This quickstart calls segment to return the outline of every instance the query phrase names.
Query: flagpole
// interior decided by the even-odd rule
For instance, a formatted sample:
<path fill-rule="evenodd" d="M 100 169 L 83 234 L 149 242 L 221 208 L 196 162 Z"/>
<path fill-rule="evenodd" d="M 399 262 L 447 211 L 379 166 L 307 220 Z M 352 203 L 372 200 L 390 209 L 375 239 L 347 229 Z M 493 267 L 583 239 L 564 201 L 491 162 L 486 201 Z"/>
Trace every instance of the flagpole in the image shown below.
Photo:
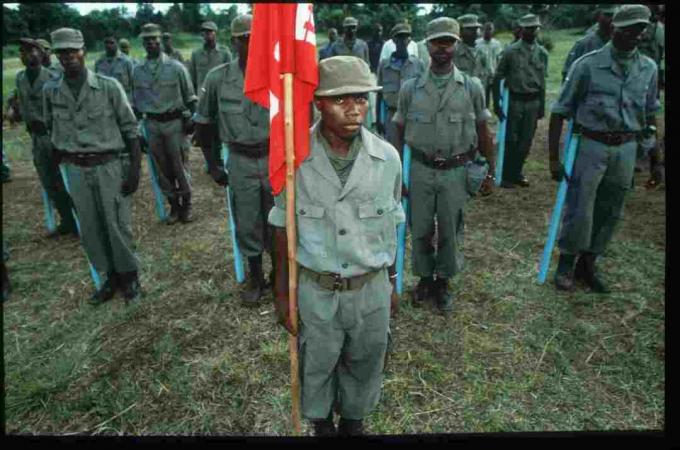
<path fill-rule="evenodd" d="M 284 126 L 286 173 L 286 227 L 288 248 L 289 300 L 289 314 L 293 330 L 298 331 L 297 284 L 297 264 L 296 255 L 297 239 L 295 215 L 295 200 L 294 139 L 293 102 L 293 73 L 284 73 L 283 80 Z M 297 344 L 297 337 L 289 333 L 289 348 L 291 368 L 291 383 L 292 421 L 295 435 L 300 435 L 301 429 L 299 407 L 300 399 L 299 372 Z"/>

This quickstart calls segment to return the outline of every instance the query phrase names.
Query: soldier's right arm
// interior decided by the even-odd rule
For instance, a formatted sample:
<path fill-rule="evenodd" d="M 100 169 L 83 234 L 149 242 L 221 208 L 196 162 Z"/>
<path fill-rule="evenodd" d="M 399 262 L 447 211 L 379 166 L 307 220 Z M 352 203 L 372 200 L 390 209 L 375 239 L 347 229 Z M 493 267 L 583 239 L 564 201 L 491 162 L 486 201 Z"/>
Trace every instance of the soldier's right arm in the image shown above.
<path fill-rule="evenodd" d="M 508 48 L 502 52 L 501 57 L 494 76 L 492 86 L 492 90 L 494 105 L 494 113 L 500 118 L 502 114 L 502 111 L 500 107 L 500 100 L 501 96 L 500 87 L 500 80 L 505 79 L 510 70 L 511 52 L 511 48 Z"/>
<path fill-rule="evenodd" d="M 415 81 L 419 78 L 413 78 L 406 81 L 401 87 L 399 92 L 397 110 L 391 119 L 395 123 L 397 130 L 396 142 L 398 151 L 403 155 L 403 148 L 405 143 L 404 139 L 405 133 L 405 127 L 406 119 L 410 106 L 412 91 L 415 85 Z"/>
<path fill-rule="evenodd" d="M 288 243 L 286 227 L 286 192 L 285 188 L 279 194 L 274 197 L 274 205 L 268 215 L 268 223 L 274 227 L 274 257 L 276 261 L 274 265 L 276 271 L 274 285 L 275 310 L 277 314 L 277 321 L 293 335 L 297 334 L 293 327 L 289 313 L 289 291 L 288 252 Z"/>
<path fill-rule="evenodd" d="M 196 51 L 192 51 L 188 66 L 189 70 L 190 77 L 193 84 L 194 90 L 196 91 L 201 88 L 199 87 L 201 86 L 197 86 L 197 79 L 196 56 Z"/>

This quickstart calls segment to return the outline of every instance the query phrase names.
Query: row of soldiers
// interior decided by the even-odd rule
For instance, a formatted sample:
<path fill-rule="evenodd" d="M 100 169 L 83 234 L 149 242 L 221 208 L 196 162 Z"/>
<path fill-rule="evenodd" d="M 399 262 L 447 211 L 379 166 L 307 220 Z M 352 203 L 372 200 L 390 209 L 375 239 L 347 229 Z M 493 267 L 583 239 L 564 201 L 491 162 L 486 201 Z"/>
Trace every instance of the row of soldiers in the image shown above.
<path fill-rule="evenodd" d="M 430 59 L 428 67 L 397 83 L 388 76 L 380 79 L 388 88 L 378 85 L 365 60 L 348 54 L 321 59 L 314 104 L 321 117 L 310 130 L 311 151 L 296 175 L 297 261 L 300 267 L 298 289 L 303 417 L 312 421 L 316 435 L 336 434 L 333 411 L 340 414 L 339 432 L 360 435 L 363 419 L 378 403 L 389 333 L 389 318 L 399 310 L 395 282 L 396 226 L 408 219 L 412 232 L 414 273 L 420 278 L 413 297 L 415 306 L 432 300 L 444 314 L 453 311 L 451 279 L 464 268 L 462 250 L 465 204 L 494 178 L 477 168 L 495 165 L 483 82 L 454 65 L 464 30 L 456 19 L 441 17 L 427 24 L 425 43 Z M 273 254 L 275 306 L 279 322 L 295 334 L 289 313 L 285 192 L 272 199 L 267 179 L 268 113 L 243 95 L 243 75 L 246 69 L 251 19 L 247 14 L 232 22 L 232 42 L 239 58 L 210 70 L 202 84 L 196 109 L 185 69 L 180 63 L 168 63 L 158 52 L 160 29 L 151 23 L 141 29 L 148 58 L 133 71 L 132 106 L 119 81 L 86 70 L 82 36 L 78 30 L 61 29 L 52 33 L 53 44 L 64 68 L 64 77 L 44 82 L 41 120 L 56 154 L 67 170 L 76 209 L 81 219 L 83 244 L 96 269 L 107 274 L 107 283 L 93 297 L 96 304 L 112 298 L 118 286 L 129 301 L 138 297 L 137 263 L 131 251 L 130 195 L 137 189 L 141 156 L 135 108 L 159 136 L 185 132 L 184 116 L 166 118 L 173 112 L 154 110 L 166 97 L 192 112 L 197 136 L 214 181 L 235 188 L 249 186 L 248 206 L 235 205 L 238 241 L 249 259 L 252 298 L 244 297 L 245 304 L 256 304 L 264 284 L 260 258 L 266 248 Z M 559 289 L 572 289 L 578 279 L 597 292 L 609 291 L 595 269 L 596 259 L 605 249 L 620 218 L 625 194 L 631 185 L 638 136 L 655 124 L 654 114 L 659 108 L 656 63 L 635 50 L 651 14 L 643 5 L 625 5 L 614 14 L 611 42 L 585 55 L 573 62 L 551 114 L 549 143 L 551 175 L 558 180 L 566 174 L 557 152 L 563 119 L 573 119 L 583 140 L 571 177 L 560 241 L 560 258 L 554 281 Z M 521 172 L 523 160 L 545 106 L 546 51 L 535 42 L 540 23 L 535 15 L 522 16 L 520 39 L 503 51 L 493 82 L 496 100 L 502 78 L 510 92 L 509 121 L 515 121 L 518 158 L 507 174 L 512 185 L 528 185 Z M 369 93 L 382 91 L 381 96 L 397 101 L 390 119 L 395 146 L 363 127 L 369 107 Z M 226 143 L 233 152 L 225 171 L 213 157 L 216 143 Z M 409 174 L 402 174 L 400 151 L 407 143 L 413 159 Z M 403 27 L 394 29 L 397 48 L 389 63 L 408 46 Z M 400 201 L 403 193 L 412 200 L 407 218 Z M 408 190 L 403 187 L 402 176 L 410 178 Z M 431 242 L 437 222 L 437 243 Z"/>

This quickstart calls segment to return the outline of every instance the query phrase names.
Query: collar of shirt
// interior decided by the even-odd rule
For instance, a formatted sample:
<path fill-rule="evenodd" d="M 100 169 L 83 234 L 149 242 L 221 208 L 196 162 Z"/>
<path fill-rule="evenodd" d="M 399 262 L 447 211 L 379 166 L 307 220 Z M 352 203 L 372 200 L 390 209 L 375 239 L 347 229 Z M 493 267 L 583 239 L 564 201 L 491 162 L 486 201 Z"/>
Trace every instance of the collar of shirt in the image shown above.
<path fill-rule="evenodd" d="M 437 78 L 441 79 L 445 77 L 450 77 L 453 73 L 453 80 L 459 83 L 464 83 L 464 78 L 461 71 L 454 64 L 451 72 L 447 74 L 443 75 L 435 75 L 430 68 L 430 70 L 425 70 L 416 83 L 416 87 L 421 87 L 425 86 L 427 82 L 431 80 L 431 78 Z"/>

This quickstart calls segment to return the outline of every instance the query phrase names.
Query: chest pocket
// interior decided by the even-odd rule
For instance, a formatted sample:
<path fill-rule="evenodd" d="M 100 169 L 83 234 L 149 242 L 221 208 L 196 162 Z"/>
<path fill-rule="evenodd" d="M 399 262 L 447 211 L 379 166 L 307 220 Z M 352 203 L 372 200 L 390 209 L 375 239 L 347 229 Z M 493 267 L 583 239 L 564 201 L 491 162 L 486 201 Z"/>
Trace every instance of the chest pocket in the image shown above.
<path fill-rule="evenodd" d="M 125 90 L 128 90 L 130 87 L 130 80 L 128 72 L 123 65 L 117 65 L 113 71 L 113 77 L 119 81 L 122 85 Z"/>
<path fill-rule="evenodd" d="M 180 98 L 179 85 L 179 81 L 174 78 L 170 79 L 162 77 L 158 82 L 160 95 L 161 95 L 160 100 L 163 102 L 171 102 L 173 103 Z"/>
<path fill-rule="evenodd" d="M 360 226 L 360 249 L 371 259 L 380 260 L 385 257 L 385 251 L 389 255 L 394 255 L 396 251 L 396 226 L 393 212 L 396 207 L 395 199 L 392 198 L 388 199 L 379 199 L 360 204 L 358 208 L 358 214 Z"/>
<path fill-rule="evenodd" d="M 312 204 L 298 203 L 296 213 L 298 230 L 298 239 L 300 246 L 312 255 L 325 257 L 327 253 L 325 248 L 327 228 L 323 219 L 325 212 L 324 208 Z"/>

